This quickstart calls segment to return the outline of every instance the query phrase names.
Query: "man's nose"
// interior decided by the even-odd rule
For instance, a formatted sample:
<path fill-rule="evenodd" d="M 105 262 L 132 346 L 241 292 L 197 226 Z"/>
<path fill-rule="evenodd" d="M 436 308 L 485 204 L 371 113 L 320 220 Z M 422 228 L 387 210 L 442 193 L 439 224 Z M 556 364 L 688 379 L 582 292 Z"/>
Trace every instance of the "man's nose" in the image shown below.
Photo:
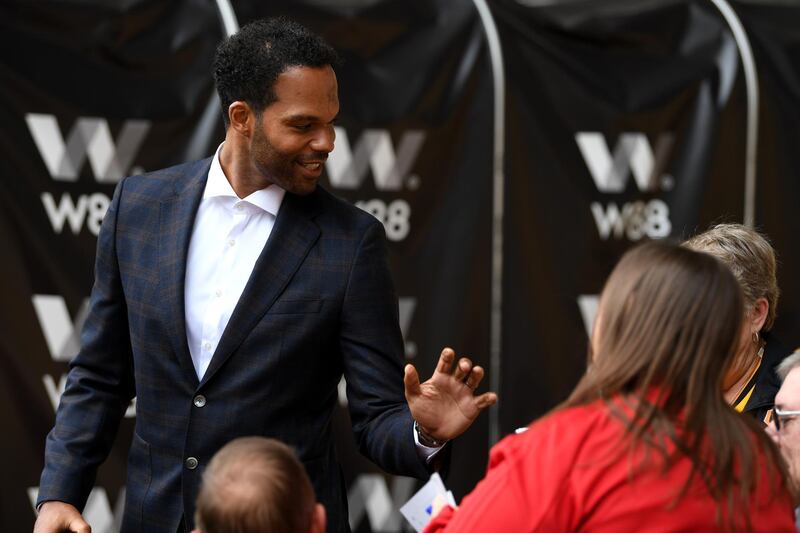
<path fill-rule="evenodd" d="M 315 151 L 329 153 L 334 150 L 335 138 L 335 131 L 332 125 L 324 128 L 321 128 L 317 134 L 313 138 L 310 146 Z"/>

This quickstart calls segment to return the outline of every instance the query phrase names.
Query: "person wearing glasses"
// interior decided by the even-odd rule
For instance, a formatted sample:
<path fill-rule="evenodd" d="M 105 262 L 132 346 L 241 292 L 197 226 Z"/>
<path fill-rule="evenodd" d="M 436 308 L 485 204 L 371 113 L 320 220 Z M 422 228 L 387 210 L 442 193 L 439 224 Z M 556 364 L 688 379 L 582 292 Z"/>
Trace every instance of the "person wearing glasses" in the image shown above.
<path fill-rule="evenodd" d="M 790 352 L 770 332 L 776 317 L 779 292 L 776 275 L 776 260 L 775 251 L 766 238 L 755 230 L 740 224 L 719 224 L 685 242 L 686 247 L 713 255 L 729 267 L 741 286 L 745 299 L 745 326 L 741 331 L 736 357 L 723 381 L 723 388 L 727 402 L 738 411 L 746 413 L 766 425 L 771 420 L 775 394 L 780 386 L 776 373 L 777 366 Z"/>
<path fill-rule="evenodd" d="M 795 419 L 800 418 L 800 352 L 795 352 L 778 365 L 777 374 L 782 383 L 775 398 L 774 417 L 766 430 L 779 447 L 785 459 L 788 466 L 790 478 L 795 487 L 800 487 L 800 421 Z M 800 508 L 796 512 L 798 529 L 800 532 Z"/>
<path fill-rule="evenodd" d="M 568 399 L 521 434 L 510 435 L 491 449 L 488 473 L 456 510 L 447 505 L 428 525 L 424 533 L 447 531 L 464 533 L 490 531 L 594 532 L 647 531 L 718 531 L 795 532 L 793 504 L 779 450 L 754 419 L 737 414 L 725 400 L 720 386 L 737 354 L 739 331 L 746 327 L 743 292 L 729 269 L 713 256 L 664 242 L 651 242 L 627 251 L 611 274 L 602 293 L 590 345 L 588 369 Z"/>

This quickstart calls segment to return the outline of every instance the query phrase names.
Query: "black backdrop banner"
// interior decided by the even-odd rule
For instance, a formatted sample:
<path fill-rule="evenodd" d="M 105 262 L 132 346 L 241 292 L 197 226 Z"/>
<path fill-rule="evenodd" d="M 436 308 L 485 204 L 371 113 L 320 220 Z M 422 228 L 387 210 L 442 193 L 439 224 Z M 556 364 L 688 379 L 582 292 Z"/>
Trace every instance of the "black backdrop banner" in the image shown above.
<path fill-rule="evenodd" d="M 151 170 L 211 154 L 223 134 L 209 67 L 217 43 L 223 34 L 215 4 L 199 0 L 155 4 L 148 2 L 4 2 L 0 8 L 0 124 L 2 208 L 0 232 L 5 249 L 0 267 L 4 295 L 0 309 L 1 336 L 0 409 L 5 437 L 0 445 L 0 531 L 30 531 L 35 517 L 32 505 L 43 460 L 44 438 L 51 427 L 70 358 L 77 352 L 78 337 L 92 283 L 96 236 L 115 185 L 124 175 Z M 132 433 L 134 409 L 130 408 L 108 461 L 101 468 L 86 510 L 95 531 L 118 531 L 127 452 Z"/>
<path fill-rule="evenodd" d="M 744 220 L 747 113 L 747 89 L 743 74 L 743 58 L 728 24 L 712 2 L 660 1 L 633 2 L 620 0 L 546 3 L 499 0 L 492 5 L 503 44 L 507 74 L 506 218 L 505 240 L 517 244 L 505 250 L 503 348 L 502 386 L 501 433 L 506 433 L 542 414 L 567 396 L 585 367 L 586 342 L 603 282 L 623 251 L 643 239 L 684 238 L 716 222 Z M 792 208 L 797 199 L 797 151 L 789 146 L 796 141 L 798 90 L 797 32 L 800 9 L 781 3 L 734 4 L 753 48 L 761 93 L 754 224 L 770 236 L 779 255 L 779 282 L 783 292 L 775 332 L 790 345 L 798 346 L 798 287 L 793 275 L 799 249 L 792 237 Z"/>
<path fill-rule="evenodd" d="M 759 76 L 760 92 L 760 110 L 756 199 L 756 225 L 769 236 L 778 253 L 781 296 L 775 333 L 792 347 L 800 347 L 800 279 L 797 275 L 800 270 L 800 218 L 796 214 L 800 199 L 800 107 L 800 36 L 797 30 L 800 26 L 800 7 L 779 1 L 767 2 L 737 2 L 736 7 L 744 23 L 752 45 Z"/>
<path fill-rule="evenodd" d="M 377 216 L 386 228 L 408 360 L 428 375 L 446 344 L 489 368 L 492 281 L 498 279 L 492 261 L 494 104 L 496 83 L 506 100 L 503 123 L 504 206 L 499 434 L 512 432 L 562 401 L 584 369 L 587 336 L 602 282 L 622 252 L 642 239 L 681 238 L 716 221 L 742 221 L 744 210 L 748 89 L 743 81 L 740 45 L 712 1 L 575 0 L 560 2 L 496 0 L 489 6 L 501 40 L 505 76 L 495 79 L 485 26 L 475 0 L 287 0 L 271 2 L 187 0 L 159 3 L 135 0 L 30 3 L 19 0 L 0 4 L 0 148 L 0 235 L 5 246 L 0 272 L 4 296 L 0 308 L 0 413 L 5 437 L 0 445 L 0 531 L 30 531 L 44 447 L 70 359 L 75 355 L 90 288 L 97 232 L 116 182 L 124 176 L 211 155 L 225 134 L 210 72 L 213 50 L 226 33 L 220 11 L 228 4 L 239 25 L 261 17 L 287 14 L 328 39 L 346 60 L 339 72 L 341 110 L 335 150 L 327 162 L 323 186 Z M 753 50 L 760 88 L 755 219 L 779 250 L 782 297 L 776 330 L 789 345 L 798 345 L 800 285 L 790 274 L 800 265 L 800 249 L 795 242 L 800 98 L 800 8 L 778 2 L 734 2 Z M 351 525 L 355 532 L 408 530 L 397 511 L 419 484 L 414 480 L 386 475 L 356 453 L 342 393 L 335 421 L 338 451 L 349 488 Z M 136 413 L 132 404 L 108 461 L 101 468 L 85 513 L 97 533 L 119 530 L 127 451 Z M 490 437 L 489 417 L 484 414 L 455 444 L 448 484 L 460 499 L 484 474 Z"/>
<path fill-rule="evenodd" d="M 602 284 L 623 250 L 642 240 L 684 236 L 723 214 L 741 220 L 744 183 L 744 118 L 736 81 L 740 63 L 737 49 L 724 21 L 710 3 L 587 1 L 532 9 L 510 1 L 496 3 L 495 14 L 500 29 L 508 73 L 508 139 L 506 163 L 508 178 L 506 241 L 525 244 L 506 248 L 504 348 L 526 347 L 527 356 L 504 361 L 501 420 L 505 432 L 525 423 L 568 394 L 584 369 L 586 338 Z"/>

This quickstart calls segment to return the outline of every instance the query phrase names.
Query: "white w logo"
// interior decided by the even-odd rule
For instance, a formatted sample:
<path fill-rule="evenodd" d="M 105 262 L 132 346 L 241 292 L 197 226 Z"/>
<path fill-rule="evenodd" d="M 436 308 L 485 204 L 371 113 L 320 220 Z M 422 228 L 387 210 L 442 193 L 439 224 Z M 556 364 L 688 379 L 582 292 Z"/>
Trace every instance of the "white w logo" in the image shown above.
<path fill-rule="evenodd" d="M 115 183 L 125 176 L 150 127 L 151 123 L 145 120 L 126 120 L 115 145 L 113 141 L 107 121 L 103 118 L 91 117 L 81 117 L 76 121 L 65 142 L 55 117 L 47 114 L 28 113 L 25 117 L 29 130 L 51 176 L 56 180 L 75 182 L 87 156 L 97 181 L 103 183 Z"/>
<path fill-rule="evenodd" d="M 89 303 L 88 298 L 83 301 L 74 322 L 70 317 L 64 298 L 56 295 L 47 295 L 33 294 L 32 302 L 53 361 L 70 362 L 80 349 L 80 332 L 88 315 Z"/>
<path fill-rule="evenodd" d="M 392 486 L 390 491 L 384 476 L 377 474 L 360 474 L 348 490 L 348 504 L 350 528 L 354 531 L 358 529 L 365 516 L 369 519 L 371 530 L 377 533 L 402 531 L 402 518 L 398 510 L 409 498 L 414 490 L 415 480 L 411 478 L 396 476 L 392 478 Z"/>
<path fill-rule="evenodd" d="M 660 175 L 665 166 L 673 140 L 672 134 L 663 134 L 659 137 L 654 155 L 646 135 L 639 133 L 624 133 L 620 135 L 612 157 L 603 135 L 598 132 L 579 132 L 574 136 L 598 190 L 604 193 L 617 193 L 624 192 L 631 171 L 639 189 L 643 192 L 654 191 L 658 189 Z"/>
<path fill-rule="evenodd" d="M 425 133 L 414 129 L 403 134 L 396 155 L 389 132 L 385 130 L 369 129 L 364 131 L 352 152 L 346 131 L 342 128 L 337 127 L 335 149 L 330 154 L 326 164 L 326 168 L 329 180 L 333 187 L 344 189 L 356 189 L 361 185 L 369 167 L 371 167 L 377 189 L 384 191 L 402 190 L 403 182 L 415 161 L 418 153 L 425 139 Z"/>
<path fill-rule="evenodd" d="M 32 298 L 32 303 L 44 335 L 45 340 L 53 360 L 60 362 L 70 362 L 80 350 L 80 334 L 89 312 L 89 299 L 84 300 L 74 320 L 72 320 L 63 297 L 55 295 L 34 294 Z M 63 373 L 58 381 L 51 375 L 47 374 L 42 377 L 45 388 L 54 410 L 57 409 L 61 396 L 66 388 L 67 375 Z M 136 414 L 135 397 L 126 410 L 125 417 L 132 418 Z"/>

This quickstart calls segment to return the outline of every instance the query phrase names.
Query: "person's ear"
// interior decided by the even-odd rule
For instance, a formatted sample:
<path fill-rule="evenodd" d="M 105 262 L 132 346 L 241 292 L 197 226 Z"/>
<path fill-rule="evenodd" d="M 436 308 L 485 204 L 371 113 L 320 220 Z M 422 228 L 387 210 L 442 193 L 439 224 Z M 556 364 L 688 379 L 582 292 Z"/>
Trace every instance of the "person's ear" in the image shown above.
<path fill-rule="evenodd" d="M 769 310 L 769 304 L 765 297 L 760 297 L 755 300 L 750 310 L 747 321 L 749 325 L 751 333 L 756 333 L 760 331 L 766 320 Z"/>
<path fill-rule="evenodd" d="M 326 529 L 326 511 L 324 506 L 320 503 L 316 503 L 314 507 L 312 516 L 311 525 L 309 533 L 325 533 Z"/>
<path fill-rule="evenodd" d="M 237 100 L 231 103 L 227 110 L 230 127 L 235 132 L 245 137 L 249 138 L 252 134 L 255 124 L 255 114 L 251 108 L 246 102 Z"/>

